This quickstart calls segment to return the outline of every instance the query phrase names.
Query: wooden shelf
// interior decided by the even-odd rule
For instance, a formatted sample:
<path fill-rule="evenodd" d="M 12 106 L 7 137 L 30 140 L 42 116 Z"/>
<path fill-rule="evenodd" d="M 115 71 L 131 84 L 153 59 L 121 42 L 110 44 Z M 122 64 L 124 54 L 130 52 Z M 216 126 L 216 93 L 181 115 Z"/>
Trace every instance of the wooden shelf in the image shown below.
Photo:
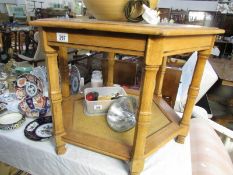
<path fill-rule="evenodd" d="M 113 131 L 107 124 L 105 116 L 85 116 L 83 108 L 83 97 L 78 95 L 69 97 L 63 100 L 63 116 L 65 129 L 67 134 L 63 138 L 66 142 L 88 149 L 113 157 L 124 160 L 130 160 L 131 151 L 133 146 L 134 128 L 126 132 L 120 133 Z M 177 135 L 179 131 L 179 118 L 173 111 L 166 103 L 163 99 L 155 97 L 153 101 L 152 110 L 152 118 L 149 129 L 147 139 L 145 150 L 145 155 L 146 157 L 158 149 L 158 145 L 160 147 L 166 143 Z"/>

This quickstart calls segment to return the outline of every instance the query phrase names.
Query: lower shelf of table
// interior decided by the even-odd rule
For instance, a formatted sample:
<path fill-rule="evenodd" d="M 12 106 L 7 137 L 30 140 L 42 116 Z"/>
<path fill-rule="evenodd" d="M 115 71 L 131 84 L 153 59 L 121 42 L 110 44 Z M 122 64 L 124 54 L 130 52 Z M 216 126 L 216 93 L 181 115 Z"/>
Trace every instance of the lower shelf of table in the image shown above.
<path fill-rule="evenodd" d="M 83 97 L 76 95 L 78 96 L 72 96 L 63 100 L 63 117 L 66 134 L 63 138 L 65 142 L 69 143 L 91 150 L 113 157 L 124 160 L 130 160 L 131 152 L 133 146 L 134 132 L 134 128 L 129 131 L 121 133 L 116 132 L 110 129 L 106 121 L 105 116 L 85 116 L 83 109 Z M 155 97 L 153 101 L 152 114 L 151 119 L 151 123 L 148 134 L 145 149 L 145 157 L 150 155 L 170 140 L 178 135 L 180 131 L 179 122 L 179 118 L 173 110 L 169 107 L 165 101 L 160 98 Z"/>

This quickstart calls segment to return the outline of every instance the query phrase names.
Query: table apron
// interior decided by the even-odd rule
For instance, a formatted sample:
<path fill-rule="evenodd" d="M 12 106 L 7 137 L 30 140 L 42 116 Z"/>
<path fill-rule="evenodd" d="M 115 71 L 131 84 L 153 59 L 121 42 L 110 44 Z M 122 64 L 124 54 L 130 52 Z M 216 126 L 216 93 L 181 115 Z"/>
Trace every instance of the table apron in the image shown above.
<path fill-rule="evenodd" d="M 163 56 L 169 56 L 196 51 L 209 50 L 212 46 L 211 44 L 213 40 L 213 35 L 186 36 L 173 36 L 169 37 L 153 36 L 133 34 L 117 33 L 109 32 L 91 31 L 83 30 L 61 29 L 56 29 L 56 31 L 49 28 L 45 30 L 47 35 L 48 45 L 60 47 L 61 46 L 73 48 L 86 49 L 97 51 L 111 52 L 116 53 L 132 55 L 143 56 L 145 55 L 145 50 L 147 43 L 148 38 L 154 38 L 164 40 L 165 45 L 163 47 Z M 68 42 L 58 42 L 57 39 L 56 33 L 68 33 Z"/>
<path fill-rule="evenodd" d="M 119 50 L 122 52 L 126 52 L 133 53 L 137 55 L 145 55 L 143 54 L 144 52 L 146 47 L 147 39 L 148 36 L 145 35 L 131 34 L 120 33 L 106 32 L 81 30 L 63 29 L 50 30 L 52 29 L 48 30 L 45 30 L 46 32 L 48 43 L 50 45 L 60 46 L 61 45 L 69 47 L 71 46 L 75 47 L 79 47 L 88 49 L 95 48 L 97 49 L 97 51 L 102 49 L 104 51 Z M 57 41 L 57 33 L 63 33 L 68 34 L 68 42 L 61 42 Z"/>

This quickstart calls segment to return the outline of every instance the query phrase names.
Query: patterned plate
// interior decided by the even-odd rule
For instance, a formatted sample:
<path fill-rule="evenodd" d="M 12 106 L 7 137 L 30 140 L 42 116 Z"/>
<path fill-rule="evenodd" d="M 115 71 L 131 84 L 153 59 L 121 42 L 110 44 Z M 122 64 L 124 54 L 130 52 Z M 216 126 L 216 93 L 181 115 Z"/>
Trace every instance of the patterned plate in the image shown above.
<path fill-rule="evenodd" d="M 24 131 L 24 135 L 29 139 L 35 141 L 45 141 L 51 137 L 52 137 L 53 127 L 52 121 L 52 117 L 51 116 L 47 116 L 45 117 L 41 117 L 31 122 L 25 127 Z"/>
<path fill-rule="evenodd" d="M 38 95 L 37 95 L 33 97 L 28 97 L 23 99 L 18 105 L 18 109 L 24 114 L 28 117 L 33 118 L 45 116 L 46 114 L 50 109 L 50 103 L 49 98 L 44 96 Z"/>
<path fill-rule="evenodd" d="M 31 74 L 36 76 L 37 77 L 42 81 L 44 88 L 44 92 L 45 94 L 48 89 L 48 84 L 47 71 L 45 67 L 43 66 L 37 66 L 39 67 L 35 67 L 33 70 L 33 71 L 30 72 Z"/>
<path fill-rule="evenodd" d="M 25 98 L 26 97 L 33 97 L 37 95 L 43 95 L 43 84 L 41 80 L 34 75 L 30 74 L 24 74 L 20 76 L 19 76 L 16 81 L 16 95 L 19 100 L 21 100 Z"/>
<path fill-rule="evenodd" d="M 72 94 L 75 94 L 79 92 L 80 88 L 80 82 L 81 78 L 80 73 L 78 69 L 75 65 L 72 65 L 71 67 L 70 74 L 70 78 L 71 90 Z"/>

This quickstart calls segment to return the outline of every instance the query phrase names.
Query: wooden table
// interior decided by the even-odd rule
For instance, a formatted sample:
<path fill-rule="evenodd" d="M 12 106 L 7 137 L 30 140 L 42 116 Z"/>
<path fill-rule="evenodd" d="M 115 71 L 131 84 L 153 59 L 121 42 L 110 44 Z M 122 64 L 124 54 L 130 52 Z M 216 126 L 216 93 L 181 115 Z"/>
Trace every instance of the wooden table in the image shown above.
<path fill-rule="evenodd" d="M 175 25 L 160 25 L 154 26 L 146 24 L 139 24 L 123 22 L 112 22 L 92 20 L 68 19 L 43 19 L 30 22 L 31 25 L 40 27 L 40 33 L 43 38 L 43 43 L 47 58 L 46 58 L 50 88 L 49 94 L 51 99 L 54 128 L 54 134 L 56 142 L 56 150 L 59 155 L 65 153 L 65 142 L 70 143 L 123 160 L 130 160 L 130 169 L 132 175 L 138 175 L 143 170 L 144 164 L 144 159 L 153 153 L 170 140 L 176 137 L 177 142 L 183 143 L 189 128 L 189 123 L 192 111 L 199 88 L 200 82 L 205 64 L 214 43 L 216 34 L 224 33 L 224 31 L 216 28 L 210 28 L 193 26 Z M 111 130 L 106 123 L 104 116 L 90 117 L 85 116 L 83 112 L 83 97 L 79 95 L 72 96 L 69 91 L 68 69 L 67 62 L 67 47 L 86 49 L 98 51 L 103 51 L 108 53 L 108 76 L 107 85 L 111 86 L 113 82 L 114 55 L 117 53 L 140 56 L 144 56 L 144 72 L 142 78 L 141 88 L 139 93 L 132 91 L 132 95 L 138 95 L 139 101 L 139 107 L 137 115 L 137 123 L 135 129 L 122 133 L 118 133 Z M 180 119 L 173 110 L 162 98 L 161 90 L 166 66 L 166 60 L 167 56 L 190 52 L 199 51 L 198 59 L 192 82 L 190 88 L 187 101 L 182 119 Z M 57 55 L 59 58 L 59 65 L 62 83 L 60 88 L 59 83 L 58 66 Z"/>
<path fill-rule="evenodd" d="M 214 59 L 214 58 L 209 60 L 214 69 L 218 76 L 222 81 L 222 84 L 228 86 L 232 86 L 233 88 L 233 60 L 228 60 L 223 58 L 219 59 L 219 58 Z"/>

